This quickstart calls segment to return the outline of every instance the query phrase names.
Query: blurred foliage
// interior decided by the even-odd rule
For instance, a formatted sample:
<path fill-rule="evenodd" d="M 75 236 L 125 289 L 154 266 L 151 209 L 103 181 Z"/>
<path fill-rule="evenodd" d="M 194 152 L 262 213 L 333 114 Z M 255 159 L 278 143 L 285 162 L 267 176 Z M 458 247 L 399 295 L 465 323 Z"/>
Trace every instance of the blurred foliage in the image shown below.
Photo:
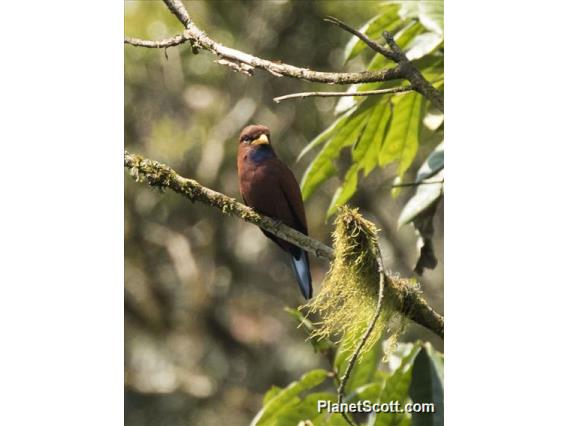
<path fill-rule="evenodd" d="M 125 175 L 125 425 L 245 425 L 278 394 L 313 371 L 331 368 L 323 353 L 329 353 L 330 345 L 315 348 L 305 342 L 307 333 L 283 307 L 302 303 L 285 257 L 257 228 L 172 194 L 141 187 Z M 245 77 L 213 62 L 214 56 L 204 51 L 196 55 L 184 44 L 166 51 L 125 46 L 125 145 L 128 150 L 168 164 L 183 175 L 239 199 L 236 171 L 236 137 L 243 126 L 255 122 L 270 126 L 278 155 L 300 177 L 319 155 L 310 149 L 297 163 L 298 154 L 325 129 L 340 121 L 342 127 L 349 127 L 358 114 L 380 134 L 384 121 L 371 120 L 362 112 L 377 111 L 392 115 L 391 102 L 377 97 L 347 105 L 329 98 L 273 103 L 272 97 L 307 90 L 330 90 L 328 85 L 309 83 L 256 71 L 254 77 Z M 262 57 L 319 70 L 356 71 L 384 65 L 370 50 L 350 40 L 349 35 L 321 19 L 329 14 L 359 27 L 385 9 L 403 23 L 400 13 L 411 14 L 419 12 L 371 1 L 189 1 L 184 3 L 196 24 L 221 43 Z M 331 154 L 335 172 L 323 179 L 306 202 L 310 235 L 329 244 L 331 228 L 324 219 L 337 187 L 343 185 L 345 174 L 354 164 L 366 174 L 363 186 L 357 177 L 354 191 L 346 198 L 381 229 L 380 236 L 386 266 L 409 277 L 418 256 L 413 230 L 407 225 L 398 229 L 399 215 L 416 188 L 400 188 L 399 198 L 390 198 L 394 162 L 382 168 L 364 160 L 368 152 L 377 152 L 376 137 L 358 138 L 357 132 L 336 140 L 339 151 Z M 159 1 L 126 1 L 125 6 L 125 33 L 129 36 L 160 40 L 178 33 L 182 26 Z M 443 312 L 443 208 L 432 217 L 436 231 L 431 239 L 439 264 L 420 279 L 425 295 L 435 309 Z M 382 362 L 357 373 L 349 391 L 355 395 L 377 395 L 394 369 Z M 441 141 L 442 125 L 419 128 L 419 143 L 405 173 L 412 176 Z M 322 382 L 310 390 L 311 383 L 289 400 L 305 418 L 318 393 L 331 397 L 334 382 L 326 376 Z M 398 29 L 400 42 L 432 32 L 437 20 L 433 18 Z M 411 324 L 402 340 L 425 339 L 441 350 L 443 344 L 434 334 Z M 329 265 L 312 258 L 312 272 L 316 294 Z M 419 59 L 428 79 L 435 77 L 437 64 L 429 62 L 437 48 Z M 334 127 L 312 146 L 327 146 L 340 129 Z M 436 122 L 435 113 L 425 104 L 424 123 Z M 347 63 L 345 45 L 352 45 Z M 397 103 L 411 95 L 399 96 Z M 377 85 L 364 85 L 362 91 Z"/>

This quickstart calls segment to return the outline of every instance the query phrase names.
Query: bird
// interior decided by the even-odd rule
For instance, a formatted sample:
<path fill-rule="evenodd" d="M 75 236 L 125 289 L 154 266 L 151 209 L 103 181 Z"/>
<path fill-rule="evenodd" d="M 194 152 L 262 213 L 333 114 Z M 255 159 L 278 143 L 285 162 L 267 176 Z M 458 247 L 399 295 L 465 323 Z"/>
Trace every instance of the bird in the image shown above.
<path fill-rule="evenodd" d="M 308 230 L 306 216 L 300 188 L 294 174 L 277 156 L 271 144 L 270 130 L 265 125 L 253 124 L 244 128 L 240 134 L 238 144 L 237 166 L 240 192 L 245 204 L 260 213 L 270 217 L 308 236 Z M 261 229 L 264 234 L 290 255 L 291 265 L 302 294 L 305 299 L 311 299 L 313 291 L 309 260 L 307 252 L 301 248 L 277 237 L 268 231 Z"/>

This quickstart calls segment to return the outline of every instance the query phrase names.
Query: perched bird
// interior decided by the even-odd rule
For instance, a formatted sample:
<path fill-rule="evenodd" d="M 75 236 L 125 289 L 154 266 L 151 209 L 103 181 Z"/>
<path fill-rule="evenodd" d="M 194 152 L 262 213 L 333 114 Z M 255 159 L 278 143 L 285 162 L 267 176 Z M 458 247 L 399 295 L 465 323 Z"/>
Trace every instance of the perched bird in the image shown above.
<path fill-rule="evenodd" d="M 300 188 L 292 172 L 276 155 L 271 145 L 270 130 L 262 125 L 249 125 L 242 130 L 239 139 L 238 157 L 237 161 L 240 191 L 245 204 L 263 214 L 280 221 L 304 234 L 308 234 L 306 217 Z M 307 299 L 312 298 L 312 285 L 308 255 L 306 251 L 261 229 L 263 233 L 291 255 L 292 266 L 303 296 Z"/>

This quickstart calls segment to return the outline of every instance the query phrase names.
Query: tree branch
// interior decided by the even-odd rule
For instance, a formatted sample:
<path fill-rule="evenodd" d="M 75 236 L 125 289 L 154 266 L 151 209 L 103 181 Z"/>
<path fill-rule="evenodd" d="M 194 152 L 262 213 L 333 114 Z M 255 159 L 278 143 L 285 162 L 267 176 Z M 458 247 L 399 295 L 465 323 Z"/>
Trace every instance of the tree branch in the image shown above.
<path fill-rule="evenodd" d="M 210 38 L 207 34 L 194 24 L 182 2 L 178 0 L 163 0 L 169 9 L 183 25 L 185 30 L 182 34 L 166 39 L 158 41 L 153 41 L 127 37 L 124 41 L 128 45 L 150 48 L 166 48 L 190 42 L 194 51 L 200 49 L 212 52 L 219 58 L 216 62 L 229 67 L 235 71 L 251 76 L 255 68 L 263 69 L 278 77 L 285 76 L 315 82 L 334 84 L 355 84 L 405 79 L 409 81 L 413 89 L 431 101 L 434 106 L 443 112 L 443 95 L 430 84 L 399 47 L 390 33 L 385 31 L 383 35 L 390 49 L 386 48 L 371 40 L 367 36 L 338 19 L 333 17 L 328 17 L 323 20 L 329 22 L 358 37 L 372 49 L 396 63 L 395 67 L 372 71 L 366 71 L 355 73 L 313 71 L 307 68 L 302 68 L 287 64 L 263 59 L 241 51 L 224 46 Z M 302 93 L 295 96 L 289 95 L 277 98 L 276 102 L 286 99 L 309 97 Z M 324 96 L 366 96 L 371 93 L 357 95 L 321 95 Z"/>
<path fill-rule="evenodd" d="M 127 44 L 134 46 L 150 48 L 166 48 L 176 46 L 184 43 L 190 40 L 182 34 L 170 38 L 158 41 L 144 40 L 142 39 L 126 37 L 124 41 L 126 45 Z"/>
<path fill-rule="evenodd" d="M 275 62 L 260 58 L 241 51 L 224 46 L 212 39 L 192 22 L 187 11 L 180 0 L 163 0 L 171 11 L 185 27 L 185 31 L 180 35 L 160 41 L 152 41 L 130 38 L 125 39 L 125 44 L 149 48 L 165 48 L 188 42 L 195 48 L 209 51 L 218 56 L 218 63 L 228 66 L 234 70 L 250 76 L 255 68 L 263 69 L 278 77 L 285 76 L 315 82 L 334 84 L 353 84 L 371 82 L 378 82 L 403 78 L 401 67 L 397 67 L 374 71 L 366 71 L 354 73 L 313 71 L 307 68 L 302 68 L 287 64 Z"/>
<path fill-rule="evenodd" d="M 444 103 L 443 95 L 429 83 L 397 44 L 392 34 L 387 31 L 383 31 L 383 36 L 390 48 L 390 50 L 374 42 L 360 32 L 336 18 L 329 17 L 324 20 L 338 26 L 343 29 L 359 38 L 375 51 L 389 59 L 397 63 L 401 70 L 403 77 L 409 81 L 415 90 L 431 101 L 431 103 L 443 113 Z"/>
<path fill-rule="evenodd" d="M 169 167 L 162 164 L 125 151 L 124 166 L 129 169 L 132 175 L 138 181 L 146 181 L 150 186 L 170 189 L 184 196 L 193 202 L 198 201 L 216 208 L 227 214 L 239 217 L 248 222 L 254 224 L 271 233 L 306 250 L 317 257 L 329 259 L 333 259 L 333 250 L 329 247 L 278 221 L 258 213 L 251 208 L 240 203 L 232 198 L 203 186 L 194 180 L 182 177 Z"/>
<path fill-rule="evenodd" d="M 408 92 L 415 89 L 411 86 L 405 86 L 403 87 L 397 87 L 391 88 L 357 92 L 307 92 L 291 94 L 274 98 L 272 99 L 277 103 L 286 100 L 298 98 L 317 97 L 336 97 L 359 96 L 381 95 L 383 94 L 394 93 L 392 94 Z"/>
<path fill-rule="evenodd" d="M 409 182 L 393 184 L 392 183 L 391 188 L 404 187 L 414 187 L 423 185 L 434 184 L 443 184 L 445 180 L 438 180 L 436 181 L 427 181 L 413 182 Z"/>
<path fill-rule="evenodd" d="M 366 44 L 372 49 L 379 53 L 383 56 L 395 62 L 399 62 L 399 56 L 393 52 L 388 49 L 369 39 L 366 35 L 355 29 L 351 27 L 342 21 L 334 17 L 329 16 L 323 19 L 326 22 L 328 22 L 338 26 L 348 32 L 356 36 Z"/>
<path fill-rule="evenodd" d="M 311 253 L 317 257 L 333 260 L 334 254 L 333 249 L 319 241 L 309 237 L 278 221 L 258 213 L 253 209 L 238 202 L 232 198 L 201 185 L 197 181 L 180 176 L 170 167 L 155 161 L 125 151 L 124 158 L 124 165 L 138 182 L 144 182 L 153 187 L 164 189 L 169 189 L 187 198 L 193 202 L 197 201 L 216 208 L 226 214 L 238 217 L 247 222 L 254 224 L 271 233 Z M 380 272 L 385 275 L 385 287 L 391 293 L 393 302 L 398 310 L 412 320 L 437 334 L 443 338 L 444 326 L 444 318 L 431 308 L 416 289 L 409 287 L 395 287 L 390 285 L 381 265 Z"/>

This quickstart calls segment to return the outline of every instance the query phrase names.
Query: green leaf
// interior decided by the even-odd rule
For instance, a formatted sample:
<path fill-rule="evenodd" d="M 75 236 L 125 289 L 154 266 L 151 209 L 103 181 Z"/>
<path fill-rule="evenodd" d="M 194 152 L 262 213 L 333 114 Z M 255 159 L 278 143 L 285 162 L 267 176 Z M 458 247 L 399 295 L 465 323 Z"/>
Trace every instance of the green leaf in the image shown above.
<path fill-rule="evenodd" d="M 328 140 L 322 149 L 306 170 L 302 179 L 301 188 L 304 199 L 309 198 L 315 190 L 327 179 L 337 172 L 333 162 L 339 155 L 342 148 L 354 144 L 365 126 L 369 117 L 369 109 L 372 104 L 368 98 L 358 107 L 341 128 L 339 128 L 332 138 Z"/>
<path fill-rule="evenodd" d="M 420 23 L 412 21 L 394 35 L 394 39 L 402 50 L 405 51 L 410 42 L 417 36 L 425 31 L 425 29 Z M 373 58 L 368 66 L 368 70 L 378 70 L 392 65 L 392 61 L 377 53 Z M 360 85 L 360 91 L 370 90 L 368 84 Z M 372 84 L 376 85 L 376 83 L 368 83 Z"/>
<path fill-rule="evenodd" d="M 421 343 L 417 342 L 414 346 L 409 354 L 402 359 L 400 365 L 386 381 L 378 401 L 381 403 L 393 401 L 399 401 L 402 407 L 408 398 L 408 391 L 412 374 L 412 368 L 414 360 L 421 347 Z M 407 413 L 378 413 L 374 418 L 374 426 L 400 425 L 409 424 L 410 419 Z"/>
<path fill-rule="evenodd" d="M 393 97 L 391 101 L 393 105 L 393 116 L 391 121 L 391 125 L 379 155 L 379 162 L 382 167 L 395 161 L 399 163 L 398 168 L 398 175 L 402 176 L 406 170 L 410 167 L 418 149 L 419 139 L 419 134 L 423 112 L 424 98 L 416 93 L 412 92 L 403 96 Z"/>
<path fill-rule="evenodd" d="M 429 0 L 425 1 L 423 0 L 418 3 L 418 17 L 422 25 L 429 30 L 441 35 L 443 35 L 444 29 L 444 21 L 443 17 L 444 13 L 444 4 L 443 0 Z"/>
<path fill-rule="evenodd" d="M 278 416 L 269 424 L 277 426 L 297 426 L 301 421 L 308 420 L 313 421 L 316 419 L 325 417 L 327 414 L 326 410 L 319 413 L 317 409 L 318 401 L 330 401 L 335 402 L 337 396 L 329 392 L 319 392 L 308 395 L 303 399 L 299 399 L 293 403 L 288 405 L 278 413 Z"/>
<path fill-rule="evenodd" d="M 385 5 L 379 5 L 379 14 L 366 23 L 366 24 L 358 30 L 369 38 L 374 41 L 382 40 L 382 31 L 393 31 L 396 27 L 400 25 L 400 17 L 398 13 L 399 5 L 395 4 L 387 4 Z M 368 46 L 357 37 L 353 36 L 347 44 L 344 55 L 346 62 L 360 54 Z"/>
<path fill-rule="evenodd" d="M 322 383 L 327 378 L 327 372 L 322 369 L 317 369 L 304 374 L 299 380 L 292 383 L 268 400 L 267 404 L 256 415 L 251 424 L 261 426 L 272 425 L 275 419 L 277 418 L 280 411 L 285 409 L 290 404 L 294 404 L 300 402 L 298 395 L 302 392 L 315 387 Z"/>
<path fill-rule="evenodd" d="M 416 413 L 412 415 L 412 426 L 443 426 L 443 399 L 444 395 L 442 379 L 438 372 L 438 369 L 432 356 L 434 352 L 430 344 L 426 343 L 421 349 L 415 359 L 409 391 L 410 396 L 414 403 L 434 403 L 434 413 Z"/>
<path fill-rule="evenodd" d="M 412 221 L 418 216 L 429 208 L 440 198 L 443 193 L 443 183 L 432 183 L 430 184 L 423 184 L 418 187 L 415 194 L 410 198 L 404 207 L 399 217 L 398 224 L 399 227 Z M 443 181 L 443 169 L 431 177 L 431 182 Z"/>
<path fill-rule="evenodd" d="M 416 60 L 421 58 L 427 55 L 437 49 L 441 45 L 443 41 L 443 37 L 439 34 L 431 32 L 426 32 L 415 37 L 408 45 L 406 54 L 409 60 Z"/>
<path fill-rule="evenodd" d="M 376 104 L 371 113 L 371 116 L 360 139 L 354 147 L 352 157 L 354 162 L 359 164 L 364 170 L 365 177 L 378 163 L 380 150 L 383 142 L 388 124 L 391 117 L 391 112 L 389 102 L 391 96 L 381 98 Z"/>
<path fill-rule="evenodd" d="M 272 386 L 265 394 L 263 398 L 263 406 L 266 406 L 270 400 L 271 400 L 282 391 L 282 388 L 276 386 Z"/>
<path fill-rule="evenodd" d="M 373 381 L 374 374 L 377 369 L 379 361 L 379 355 L 380 349 L 378 344 L 366 352 L 360 355 L 354 366 L 345 388 L 345 393 L 349 399 L 350 398 L 350 394 L 356 391 L 356 389 Z M 348 354 L 344 353 L 336 355 L 336 366 L 339 376 L 342 377 L 344 373 L 353 352 L 351 349 Z"/>
<path fill-rule="evenodd" d="M 353 195 L 357 189 L 359 165 L 355 163 L 351 165 L 351 166 L 344 177 L 342 184 L 337 188 L 333 196 L 329 207 L 326 213 L 326 220 L 330 218 L 338 209 L 338 208 L 346 203 Z"/>
<path fill-rule="evenodd" d="M 358 181 L 358 173 L 362 168 L 366 177 L 378 164 L 378 157 L 391 114 L 388 101 L 391 96 L 385 96 L 380 99 L 371 110 L 369 119 L 365 127 L 361 136 L 355 145 L 352 152 L 352 158 L 353 162 L 350 168 L 345 175 L 341 186 L 336 190 L 326 214 L 326 219 L 335 213 L 339 207 L 343 205 L 352 197 L 356 190 Z"/>
<path fill-rule="evenodd" d="M 398 45 L 404 50 L 415 37 L 426 30 L 419 22 L 412 21 L 396 32 L 394 38 Z M 388 81 L 376 83 L 368 83 L 357 85 L 350 85 L 346 92 L 357 91 L 364 91 L 394 87 L 400 85 L 400 81 Z M 361 102 L 359 98 L 345 96 L 339 99 L 335 109 L 335 114 L 339 114 L 352 108 Z M 372 59 L 367 68 L 369 70 L 377 70 L 393 65 L 391 61 L 387 59 L 383 56 L 377 53 Z"/>
<path fill-rule="evenodd" d="M 336 120 L 325 130 L 321 133 L 315 138 L 307 145 L 303 149 L 300 153 L 296 161 L 299 161 L 304 155 L 317 146 L 329 139 L 336 131 L 338 129 L 345 125 L 353 111 L 353 110 L 347 112 Z"/>
<path fill-rule="evenodd" d="M 398 222 L 399 227 L 412 221 L 418 216 L 429 208 L 440 198 L 443 193 L 443 183 L 426 183 L 418 186 L 415 193 L 408 201 L 404 207 L 399 217 Z M 443 180 L 444 154 L 443 141 L 428 157 L 418 171 L 415 183 L 428 182 L 438 182 Z"/>

